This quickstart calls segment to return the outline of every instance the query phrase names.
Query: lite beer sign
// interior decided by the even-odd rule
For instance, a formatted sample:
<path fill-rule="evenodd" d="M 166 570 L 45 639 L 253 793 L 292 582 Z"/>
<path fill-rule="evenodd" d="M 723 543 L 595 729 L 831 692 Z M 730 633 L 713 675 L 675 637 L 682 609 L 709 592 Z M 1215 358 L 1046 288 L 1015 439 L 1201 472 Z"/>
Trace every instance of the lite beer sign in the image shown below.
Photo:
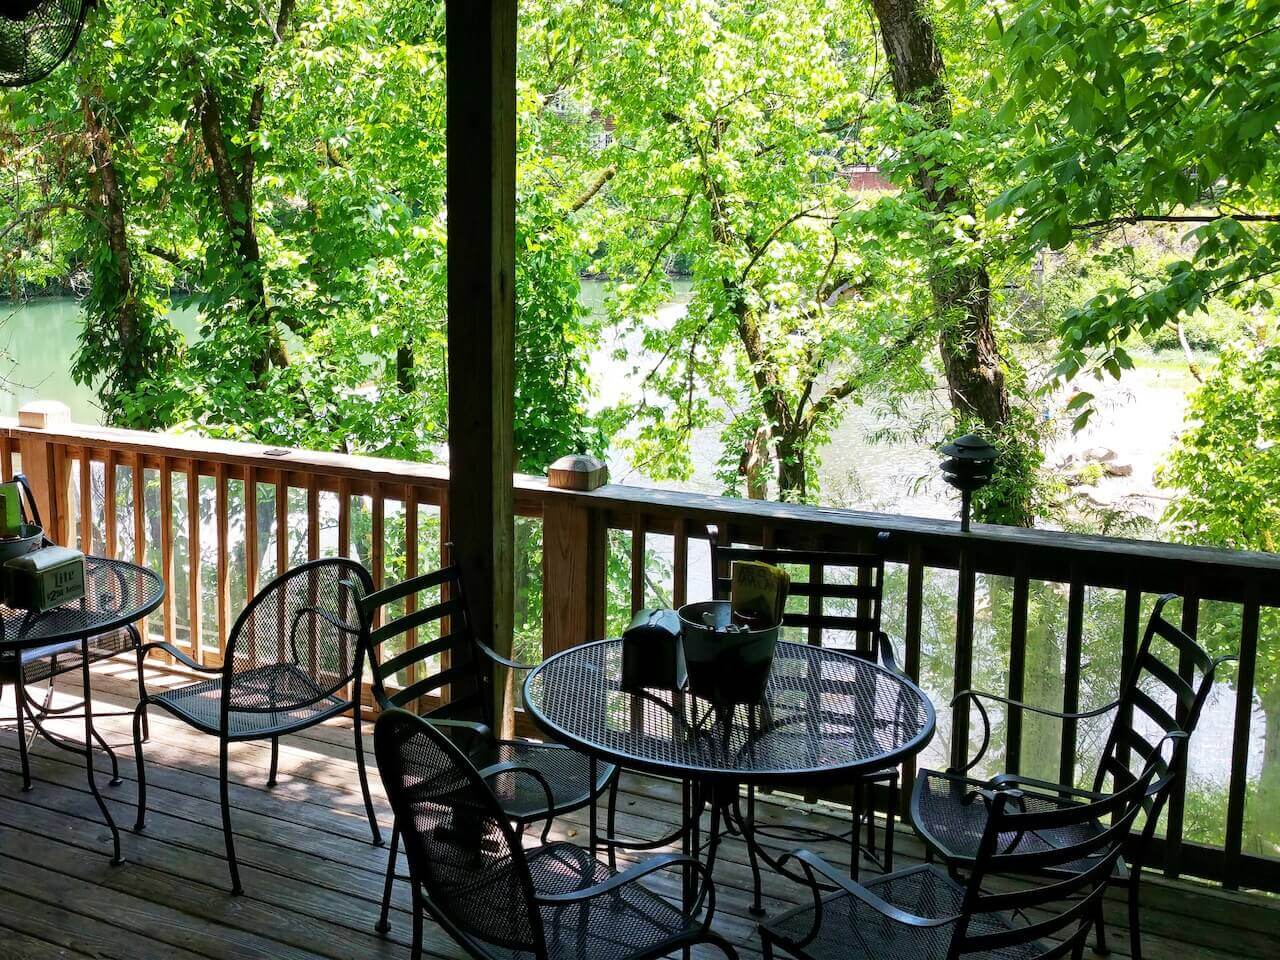
<path fill-rule="evenodd" d="M 84 558 L 80 551 L 58 546 L 48 546 L 9 561 L 4 564 L 7 602 L 12 607 L 43 612 L 80 598 L 85 595 Z"/>

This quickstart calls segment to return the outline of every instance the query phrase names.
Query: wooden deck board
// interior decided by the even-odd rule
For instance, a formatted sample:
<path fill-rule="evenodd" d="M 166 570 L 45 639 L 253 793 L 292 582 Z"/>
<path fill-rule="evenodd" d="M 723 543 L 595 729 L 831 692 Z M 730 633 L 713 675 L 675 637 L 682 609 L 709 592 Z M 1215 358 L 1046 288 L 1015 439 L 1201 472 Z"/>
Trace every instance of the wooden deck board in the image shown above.
<path fill-rule="evenodd" d="M 403 883 L 397 885 L 390 936 L 374 934 L 386 850 L 372 846 L 359 793 L 349 721 L 336 721 L 282 742 L 279 785 L 265 788 L 269 751 L 265 744 L 233 744 L 231 758 L 233 818 L 246 895 L 230 897 L 217 802 L 217 743 L 154 710 L 151 742 L 145 746 L 150 814 L 144 834 L 132 833 L 137 789 L 127 718 L 103 718 L 101 728 L 113 744 L 121 744 L 121 785 L 108 787 L 105 760 L 100 765 L 100 787 L 123 830 L 124 866 L 110 866 L 106 833 L 77 757 L 37 741 L 33 759 L 34 791 L 22 793 L 14 725 L 0 719 L 0 958 L 103 957 L 186 960 L 246 958 L 403 958 L 408 956 L 408 896 Z M 1147 956 L 1209 960 L 1271 957 L 1280 927 L 1280 902 L 1152 878 L 1144 898 Z M 751 875 L 742 843 L 730 839 L 722 845 L 716 875 L 719 900 L 716 927 L 742 948 L 744 960 L 760 956 L 754 920 L 749 913 Z M 678 785 L 647 777 L 624 777 L 618 828 L 628 835 L 657 836 L 678 820 Z M 757 808 L 763 823 L 848 829 L 833 811 L 764 801 Z M 128 707 L 133 701 L 128 674 L 108 665 L 97 671 L 97 702 Z M 772 912 L 806 899 L 805 889 L 765 872 L 765 907 Z M 588 820 L 584 811 L 559 819 L 553 837 L 585 841 Z M 463 953 L 430 923 L 425 943 L 428 955 L 455 960 Z M 1123 904 L 1109 906 L 1111 944 L 1118 958 L 1127 952 Z M 898 832 L 898 867 L 918 863 L 923 851 L 907 831 Z M 391 816 L 373 776 L 379 820 L 388 836 Z M 840 844 L 808 844 L 839 863 L 848 858 Z M 679 881 L 658 876 L 654 888 L 675 895 Z M 151 671 L 154 684 L 173 682 L 159 671 Z M 798 844 L 768 839 L 775 851 Z M 75 693 L 74 681 L 59 680 L 69 696 Z"/>

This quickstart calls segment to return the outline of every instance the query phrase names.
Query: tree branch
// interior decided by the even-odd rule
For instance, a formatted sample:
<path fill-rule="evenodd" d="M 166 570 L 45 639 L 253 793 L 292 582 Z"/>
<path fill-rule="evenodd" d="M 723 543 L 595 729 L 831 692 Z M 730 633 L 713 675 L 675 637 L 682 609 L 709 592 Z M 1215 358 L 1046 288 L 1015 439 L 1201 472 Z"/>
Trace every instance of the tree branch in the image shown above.
<path fill-rule="evenodd" d="M 586 190 L 575 200 L 570 209 L 570 213 L 577 213 L 591 201 L 617 173 L 617 165 L 611 164 L 605 168 Z"/>
<path fill-rule="evenodd" d="M 1135 214 L 1095 220 L 1072 225 L 1072 230 L 1085 230 L 1142 223 L 1209 223 L 1221 219 L 1232 219 L 1242 223 L 1280 223 L 1280 214 L 1232 214 L 1219 212 L 1215 215 L 1153 215 Z"/>

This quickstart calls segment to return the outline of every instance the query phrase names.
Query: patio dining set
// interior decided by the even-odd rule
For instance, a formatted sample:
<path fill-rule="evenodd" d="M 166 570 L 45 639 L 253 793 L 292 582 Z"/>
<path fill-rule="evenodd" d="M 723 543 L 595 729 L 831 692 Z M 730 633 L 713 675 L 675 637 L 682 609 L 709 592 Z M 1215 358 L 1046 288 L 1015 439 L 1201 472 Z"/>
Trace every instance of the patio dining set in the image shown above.
<path fill-rule="evenodd" d="M 1090 943 L 1105 951 L 1104 895 L 1113 885 L 1127 892 L 1131 955 L 1141 958 L 1139 890 L 1144 855 L 1186 761 L 1186 750 L 1220 663 L 1163 615 L 1169 596 L 1157 600 L 1114 702 L 1086 713 L 1067 713 L 966 689 L 951 703 L 975 710 L 983 731 L 975 754 L 949 769 L 916 771 L 907 816 L 930 862 L 894 870 L 894 837 L 903 773 L 937 733 L 934 705 L 900 667 L 880 622 L 885 568 L 880 554 L 730 547 L 711 529 L 713 594 L 725 598 L 734 564 L 760 561 L 796 571 L 790 590 L 804 608 L 782 614 L 789 639 L 779 640 L 762 696 L 754 703 L 725 705 L 686 689 L 637 689 L 623 682 L 623 640 L 599 638 L 527 665 L 501 655 L 473 631 L 461 571 L 453 565 L 378 590 L 365 566 L 348 558 L 317 559 L 282 573 L 257 593 L 234 622 L 219 666 L 202 665 L 172 643 L 146 642 L 137 624 L 161 605 L 166 585 L 153 571 L 122 560 L 85 558 L 85 597 L 42 614 L 0 606 L 0 680 L 14 686 L 24 787 L 31 789 L 28 727 L 83 757 L 90 790 L 111 833 L 114 862 L 122 861 L 121 837 L 95 780 L 95 755 L 104 752 L 118 784 L 118 757 L 94 726 L 90 666 L 112 656 L 135 659 L 139 699 L 132 713 L 138 789 L 136 831 L 146 829 L 148 712 L 155 707 L 219 742 L 219 801 L 232 892 L 242 892 L 228 779 L 230 743 L 267 740 L 271 747 L 269 783 L 276 782 L 280 738 L 350 712 L 360 785 L 374 844 L 384 844 L 368 781 L 360 692 L 367 683 L 378 709 L 373 734 L 376 768 L 394 814 L 378 930 L 387 931 L 394 884 L 407 880 L 412 902 L 412 957 L 419 960 L 428 918 L 474 957 L 552 960 L 644 960 L 708 944 L 736 958 L 736 947 L 716 928 L 716 877 L 724 842 L 731 838 L 747 850 L 761 949 L 809 960 L 832 958 L 1080 957 Z M 993 735 L 987 703 L 1073 721 L 1110 714 L 1114 718 L 1088 788 L 1010 773 L 978 776 Z M 668 836 L 638 837 L 619 829 L 620 779 L 625 770 L 679 783 L 681 820 Z M 805 795 L 836 788 L 851 798 L 849 829 L 838 836 L 763 822 L 758 795 L 763 790 Z M 501 736 L 496 680 L 509 672 L 517 674 L 524 712 L 546 741 Z M 148 690 L 142 664 L 157 650 L 198 676 L 193 682 Z M 760 890 L 764 871 L 783 875 L 805 890 L 798 906 L 765 912 Z M 85 695 L 69 708 L 32 689 L 68 672 L 80 675 Z M 550 839 L 555 818 L 584 809 L 589 826 L 583 845 Z M 82 740 L 49 729 L 50 720 L 84 720 Z M 848 848 L 838 864 L 805 847 Z"/>

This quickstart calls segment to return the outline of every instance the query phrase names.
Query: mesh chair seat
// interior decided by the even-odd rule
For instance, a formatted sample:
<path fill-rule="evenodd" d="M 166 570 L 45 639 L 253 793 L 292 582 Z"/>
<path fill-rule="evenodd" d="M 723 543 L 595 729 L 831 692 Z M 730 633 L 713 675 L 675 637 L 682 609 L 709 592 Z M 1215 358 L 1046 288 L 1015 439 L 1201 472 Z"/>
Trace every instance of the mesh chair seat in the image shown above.
<path fill-rule="evenodd" d="M 763 925 L 769 934 L 796 955 L 814 960 L 881 960 L 892 957 L 907 960 L 945 960 L 952 940 L 955 923 L 919 928 L 890 919 L 860 900 L 842 891 L 823 898 L 818 930 L 810 941 L 815 912 L 812 903 L 798 907 Z M 895 907 L 926 918 L 954 917 L 963 912 L 965 889 L 936 867 L 921 866 L 867 881 L 863 886 Z M 1023 943 L 992 952 L 965 954 L 974 960 L 1029 960 L 1040 956 L 1049 946 L 1044 943 Z M 993 933 L 1014 928 L 1012 921 L 1003 915 L 986 913 L 973 916 L 968 927 L 972 934 Z"/>
<path fill-rule="evenodd" d="M 307 674 L 291 663 L 280 663 L 238 672 L 234 675 L 227 730 L 230 739 L 263 737 L 272 731 L 297 729 L 326 719 L 347 709 L 349 702 L 336 695 L 326 695 Z M 220 716 L 224 677 L 218 677 L 155 694 L 151 700 L 202 731 L 215 735 L 220 733 Z M 250 709 L 235 709 L 245 705 Z"/>
<path fill-rule="evenodd" d="M 987 782 L 925 769 L 918 777 L 913 802 L 914 826 L 926 844 L 950 864 L 962 866 L 976 857 L 989 817 L 987 805 L 974 791 L 991 788 Z M 1036 853 L 1081 843 L 1102 833 L 1105 827 L 1098 821 L 1092 820 L 1085 824 L 1026 833 L 1001 835 L 999 852 Z M 1026 789 L 1021 793 L 1027 812 L 1055 811 L 1082 805 L 1079 801 L 1052 796 Z M 1055 867 L 1055 872 L 1079 872 L 1089 865 L 1087 860 Z M 1123 859 L 1118 859 L 1113 875 L 1119 879 L 1128 875 Z"/>
<path fill-rule="evenodd" d="M 619 960 L 652 950 L 671 940 L 682 938 L 700 929 L 700 921 L 690 917 L 674 904 L 637 881 L 625 884 L 616 890 L 572 905 L 540 907 L 549 960 Z M 588 850 L 566 843 L 556 843 L 527 851 L 527 860 L 535 892 L 539 894 L 566 894 L 605 881 L 613 874 L 608 867 L 594 858 Z"/>
<path fill-rule="evenodd" d="M 25 683 L 36 683 L 79 668 L 81 664 L 82 644 L 80 640 L 68 640 L 21 651 L 18 657 Z M 136 645 L 135 635 L 128 629 L 124 628 L 90 638 L 89 657 L 91 664 L 134 649 Z"/>
<path fill-rule="evenodd" d="M 575 750 L 531 742 L 490 740 L 469 751 L 468 757 L 476 767 L 483 768 L 498 763 L 512 762 L 535 769 L 544 777 L 551 790 L 554 807 L 548 811 L 546 793 L 540 784 L 530 776 L 518 774 L 499 774 L 488 781 L 504 812 L 514 820 L 523 821 L 557 814 L 583 806 L 606 786 L 615 769 L 615 765 L 597 762 L 595 782 L 591 781 L 591 764 L 589 758 Z"/>

